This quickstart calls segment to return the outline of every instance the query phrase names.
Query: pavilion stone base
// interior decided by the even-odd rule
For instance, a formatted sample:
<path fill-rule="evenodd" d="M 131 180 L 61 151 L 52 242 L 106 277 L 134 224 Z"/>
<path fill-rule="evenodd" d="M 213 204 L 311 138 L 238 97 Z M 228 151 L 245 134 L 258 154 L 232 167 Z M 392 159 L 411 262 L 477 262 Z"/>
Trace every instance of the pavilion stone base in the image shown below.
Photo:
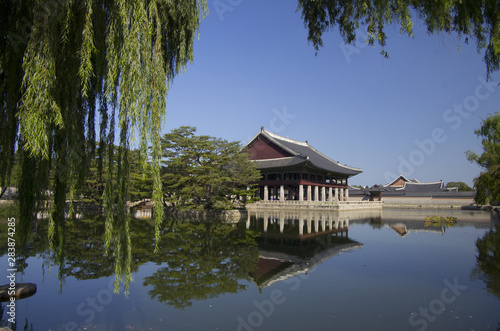
<path fill-rule="evenodd" d="M 249 204 L 245 207 L 249 210 L 266 208 L 275 209 L 310 209 L 333 210 L 345 211 L 349 210 L 372 209 L 382 209 L 382 201 L 347 201 L 333 202 L 311 201 L 260 201 L 258 202 Z"/>

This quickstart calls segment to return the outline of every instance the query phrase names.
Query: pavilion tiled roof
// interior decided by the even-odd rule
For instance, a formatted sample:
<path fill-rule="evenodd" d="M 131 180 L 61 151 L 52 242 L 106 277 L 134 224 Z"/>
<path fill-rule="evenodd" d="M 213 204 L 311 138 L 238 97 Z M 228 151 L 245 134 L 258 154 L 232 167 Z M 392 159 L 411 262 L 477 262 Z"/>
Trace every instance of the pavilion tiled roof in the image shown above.
<path fill-rule="evenodd" d="M 258 168 L 260 169 L 277 168 L 293 166 L 298 165 L 304 163 L 307 159 L 301 157 L 294 156 L 290 157 L 276 158 L 270 159 L 258 160 L 254 161 L 258 163 Z"/>
<path fill-rule="evenodd" d="M 244 147 L 248 146 L 261 135 L 274 144 L 291 154 L 292 155 L 288 157 L 267 159 L 255 160 L 258 164 L 258 169 L 260 169 L 295 166 L 308 163 L 315 167 L 334 173 L 349 176 L 357 175 L 363 171 L 361 169 L 348 166 L 335 161 L 326 156 L 308 144 L 308 142 L 302 142 L 277 135 L 261 128 L 260 132 Z"/>
<path fill-rule="evenodd" d="M 405 183 L 405 191 L 408 192 L 436 192 L 449 191 L 443 187 L 443 183 L 444 182 L 440 181 L 439 182 L 423 183 L 413 183 L 409 182 Z"/>
<path fill-rule="evenodd" d="M 404 186 L 402 187 L 382 186 L 383 197 L 422 197 L 443 198 L 466 199 L 475 197 L 475 191 L 457 191 L 456 188 L 448 188 L 444 187 L 443 181 L 430 182 L 426 183 L 421 183 L 416 180 L 409 182 L 405 182 Z"/>
<path fill-rule="evenodd" d="M 399 175 L 398 177 L 391 182 L 385 185 L 387 187 L 389 187 L 395 184 L 398 180 L 402 179 L 405 183 L 420 183 L 417 179 L 413 179 L 411 180 L 407 178 L 403 175 Z"/>

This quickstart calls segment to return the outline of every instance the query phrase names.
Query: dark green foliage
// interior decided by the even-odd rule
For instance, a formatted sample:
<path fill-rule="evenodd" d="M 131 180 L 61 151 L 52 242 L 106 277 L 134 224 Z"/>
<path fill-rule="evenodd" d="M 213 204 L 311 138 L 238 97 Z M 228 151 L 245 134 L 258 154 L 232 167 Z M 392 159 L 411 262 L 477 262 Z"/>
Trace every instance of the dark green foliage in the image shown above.
<path fill-rule="evenodd" d="M 449 182 L 446 184 L 446 188 L 452 188 L 457 187 L 458 189 L 458 191 L 473 191 L 473 188 L 469 187 L 466 183 L 462 182 Z"/>
<path fill-rule="evenodd" d="M 475 200 L 479 204 L 494 204 L 500 202 L 500 113 L 494 115 L 490 115 L 487 119 L 483 121 L 480 129 L 475 131 L 475 134 L 482 139 L 481 144 L 484 151 L 480 156 L 469 150 L 466 154 L 469 161 L 476 163 L 484 169 L 479 176 L 474 179 L 474 185 L 477 191 Z"/>
<path fill-rule="evenodd" d="M 97 159 L 94 159 L 90 161 L 86 176 L 81 183 L 77 186 L 76 194 L 76 199 L 83 202 L 87 203 L 96 204 L 102 204 L 103 193 L 105 185 L 105 182 L 102 171 L 100 173 L 98 167 L 98 163 L 101 161 Z"/>
<path fill-rule="evenodd" d="M 472 277 L 483 280 L 486 284 L 489 291 L 499 297 L 500 297 L 500 227 L 496 225 L 496 229 L 492 229 L 481 238 L 476 240 L 477 253 L 476 260 L 476 266 L 472 273 Z"/>
<path fill-rule="evenodd" d="M 164 267 L 158 269 L 150 276 L 144 278 L 144 286 L 152 286 L 149 295 L 154 299 L 181 309 L 191 306 L 194 300 L 204 300 L 217 297 L 225 293 L 236 293 L 245 289 L 246 285 L 242 284 L 240 280 L 249 279 L 249 275 L 255 268 L 258 261 L 258 251 L 255 239 L 256 235 L 240 227 L 235 229 L 231 225 L 215 221 L 207 221 L 202 223 L 181 221 L 162 234 L 162 241 L 159 252 L 156 256 L 157 261 L 163 261 L 167 262 Z"/>
<path fill-rule="evenodd" d="M 155 253 L 155 223 L 149 220 L 137 220 L 128 216 L 121 226 L 116 226 L 111 236 L 111 247 L 106 252 L 106 244 L 104 240 L 105 220 L 101 216 L 92 219 L 66 220 L 63 239 L 57 246 L 51 246 L 48 239 L 48 227 L 46 222 L 35 222 L 36 229 L 31 230 L 28 244 L 16 246 L 16 263 L 19 272 L 23 273 L 27 269 L 30 256 L 37 256 L 43 259 L 42 272 L 48 272 L 52 266 L 56 265 L 61 288 L 67 277 L 73 277 L 80 280 L 105 278 L 115 275 L 115 292 L 122 290 L 126 295 L 133 275 L 141 265 L 151 262 L 162 266 L 150 276 L 144 278 L 144 285 L 151 285 L 149 294 L 167 304 L 171 304 L 179 308 L 189 306 L 193 300 L 211 298 L 245 289 L 246 285 L 241 284 L 242 279 L 249 279 L 249 273 L 253 271 L 258 261 L 258 251 L 255 239 L 256 234 L 245 229 L 245 224 L 239 224 L 236 228 L 232 225 L 215 220 L 203 222 L 177 221 L 163 221 L 160 231 L 159 251 Z M 0 239 L 6 239 L 7 227 L 5 223 L 0 223 Z M 0 246 L 0 255 L 7 254 L 7 246 Z"/>
<path fill-rule="evenodd" d="M 86 174 L 96 152 L 100 163 L 91 167 L 104 172 L 104 199 L 109 221 L 113 218 L 113 204 L 117 204 L 118 214 L 122 212 L 128 193 L 129 165 L 128 152 L 130 135 L 135 132 L 139 138 L 142 160 L 151 159 L 148 169 L 153 180 L 152 196 L 158 206 L 163 205 L 160 175 L 160 130 L 166 111 L 166 95 L 173 78 L 193 57 L 193 39 L 197 32 L 201 16 L 206 12 L 206 2 L 202 0 L 165 1 L 159 0 L 123 0 L 48 0 L 44 1 L 6 0 L 0 3 L 0 128 L 0 174 L 2 187 L 10 179 L 15 149 L 23 149 L 20 162 L 22 171 L 19 188 L 22 212 L 21 218 L 31 222 L 31 216 L 36 210 L 38 192 L 52 192 L 50 211 L 54 219 L 63 217 L 66 198 L 74 200 L 78 183 Z M 115 126 L 120 130 L 118 153 L 114 154 Z M 163 215 L 161 207 L 154 214 L 159 225 Z M 100 121 L 99 134 L 96 133 L 96 121 Z M 147 158 L 148 145 L 152 146 Z M 107 154 L 106 166 L 102 166 Z M 39 178 L 43 181 L 31 183 Z"/>
<path fill-rule="evenodd" d="M 323 44 L 323 34 L 330 29 L 338 28 L 340 34 L 346 44 L 355 44 L 357 31 L 362 26 L 366 27 L 368 36 L 366 42 L 372 46 L 376 41 L 382 48 L 381 52 L 384 56 L 389 57 L 385 47 L 387 42 L 386 27 L 395 24 L 399 25 L 401 34 L 413 36 L 413 14 L 423 21 L 429 33 L 444 32 L 456 32 L 460 41 L 464 37 L 467 44 L 469 39 L 475 39 L 478 51 L 485 50 L 484 60 L 486 64 L 488 79 L 493 72 L 499 71 L 500 59 L 500 7 L 497 1 L 472 1 L 450 0 L 420 1 L 415 0 L 367 1 L 298 0 L 299 4 L 298 10 L 302 13 L 304 23 L 309 32 L 308 39 L 314 46 L 317 51 Z"/>
<path fill-rule="evenodd" d="M 141 164 L 140 155 L 140 151 L 136 150 L 129 151 L 130 161 L 130 175 L 129 196 L 129 200 L 133 202 L 152 198 L 153 186 L 153 179 L 151 178 L 149 168 L 150 166 L 147 162 L 146 165 Z M 142 169 L 145 165 L 146 169 Z"/>
<path fill-rule="evenodd" d="M 232 142 L 208 136 L 195 136 L 196 128 L 183 126 L 164 135 L 162 139 L 162 146 L 164 159 L 163 178 L 167 202 L 180 209 L 222 209 L 233 208 L 239 196 L 244 197 L 243 202 L 254 194 L 253 190 L 246 191 L 246 187 L 259 180 L 261 174 L 249 160 L 247 153 L 241 153 L 241 145 L 237 142 Z"/>
<path fill-rule="evenodd" d="M 5 186 L 11 178 L 16 150 L 23 150 L 19 155 L 19 188 L 21 221 L 31 222 L 33 214 L 42 206 L 40 199 L 48 198 L 52 202 L 48 209 L 54 218 L 63 217 L 66 200 L 76 199 L 76 189 L 88 172 L 97 172 L 104 183 L 102 200 L 106 208 L 108 233 L 112 230 L 115 212 L 123 219 L 125 201 L 137 190 L 129 182 L 131 177 L 130 136 L 136 132 L 139 143 L 141 169 L 147 169 L 152 180 L 152 198 L 156 204 L 155 217 L 158 228 L 163 217 L 163 201 L 160 163 L 162 156 L 160 141 L 161 128 L 166 112 L 166 96 L 175 75 L 193 60 L 193 40 L 197 33 L 201 17 L 207 12 L 206 0 L 125 0 L 121 1 L 105 0 L 1 0 L 0 8 L 0 185 Z M 399 23 L 402 32 L 412 36 L 412 13 L 425 22 L 429 32 L 453 31 L 461 38 L 474 38 L 479 50 L 484 50 L 487 75 L 499 69 L 500 47 L 499 7 L 497 1 L 365 1 L 299 0 L 299 9 L 309 32 L 309 39 L 317 49 L 321 46 L 324 31 L 337 26 L 346 43 L 355 43 L 357 29 L 364 24 L 368 31 L 368 44 L 378 42 L 387 57 L 385 27 Z M 228 169 L 239 169 L 240 161 L 235 158 L 232 165 L 222 169 L 218 179 L 207 173 L 197 173 L 198 185 L 184 177 L 196 201 L 210 207 L 228 207 L 227 195 L 218 189 L 233 181 L 232 190 L 239 190 Z M 485 187 L 496 178 L 495 172 L 489 172 L 478 179 L 478 187 Z M 478 200 L 485 200 L 488 192 L 478 190 Z M 120 143 L 115 154 L 115 136 Z M 98 162 L 92 165 L 96 153 Z M 115 127 L 119 129 L 119 136 L 115 134 Z M 237 170 L 244 174 L 249 169 Z"/>

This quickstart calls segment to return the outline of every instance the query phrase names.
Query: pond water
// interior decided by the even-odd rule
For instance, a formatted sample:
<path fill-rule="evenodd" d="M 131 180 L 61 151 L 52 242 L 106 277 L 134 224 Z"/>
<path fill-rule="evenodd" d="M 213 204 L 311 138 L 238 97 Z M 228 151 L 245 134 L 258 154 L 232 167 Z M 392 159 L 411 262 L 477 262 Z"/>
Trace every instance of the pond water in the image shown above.
<path fill-rule="evenodd" d="M 33 296 L 16 301 L 15 324 L 9 323 L 7 302 L 1 302 L 2 317 L 0 325 L 19 330 L 477 330 L 500 330 L 500 236 L 497 213 L 480 211 L 384 210 L 356 212 L 330 212 L 258 211 L 239 222 L 168 220 L 163 224 L 156 254 L 154 224 L 148 219 L 130 219 L 114 229 L 110 249 L 106 252 L 104 220 L 98 218 L 66 221 L 63 240 L 49 243 L 46 222 L 40 222 L 24 246 L 17 242 L 16 281 L 37 283 L 37 292 Z M 426 221 L 426 216 L 456 217 L 457 222 Z M 4 273 L 8 274 L 6 244 L 0 252 Z M 7 242 L 7 225 L 2 223 L 0 236 L 1 242 Z"/>

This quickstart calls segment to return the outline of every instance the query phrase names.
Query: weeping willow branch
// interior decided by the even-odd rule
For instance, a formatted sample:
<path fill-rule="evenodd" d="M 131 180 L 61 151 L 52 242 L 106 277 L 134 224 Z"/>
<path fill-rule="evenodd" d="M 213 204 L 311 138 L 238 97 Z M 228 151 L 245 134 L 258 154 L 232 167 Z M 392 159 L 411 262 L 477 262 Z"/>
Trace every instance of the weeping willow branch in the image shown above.
<path fill-rule="evenodd" d="M 206 0 L 165 1 L 161 0 L 58 0 L 35 1 L 21 0 L 2 3 L 2 20 L 9 24 L 0 26 L 0 66 L 0 107 L 8 135 L 0 141 L 0 152 L 12 160 L 17 140 L 23 150 L 21 164 L 25 164 L 21 177 L 20 196 L 32 196 L 35 191 L 51 191 L 53 222 L 63 217 L 67 195 L 73 201 L 75 189 L 85 172 L 96 148 L 99 158 L 99 175 L 106 179 L 103 197 L 106 210 L 106 237 L 113 231 L 114 217 L 122 218 L 128 195 L 129 168 L 128 151 L 132 137 L 138 134 L 143 168 L 149 170 L 154 182 L 153 197 L 155 204 L 155 216 L 158 232 L 163 216 L 163 205 L 160 175 L 160 131 L 166 112 L 166 96 L 174 78 L 193 58 L 193 40 L 197 33 L 200 21 L 207 11 Z M 21 206 L 26 209 L 22 216 L 31 220 L 37 204 L 29 200 Z M 43 186 L 29 185 L 35 175 L 45 171 L 44 178 L 51 178 Z M 2 161 L 0 167 L 3 183 L 8 173 L 9 163 Z M 119 133 L 118 155 L 112 155 L 115 151 L 115 124 Z M 96 121 L 100 122 L 99 134 L 96 136 Z M 47 160 L 48 167 L 42 166 L 43 162 L 36 160 Z"/>

